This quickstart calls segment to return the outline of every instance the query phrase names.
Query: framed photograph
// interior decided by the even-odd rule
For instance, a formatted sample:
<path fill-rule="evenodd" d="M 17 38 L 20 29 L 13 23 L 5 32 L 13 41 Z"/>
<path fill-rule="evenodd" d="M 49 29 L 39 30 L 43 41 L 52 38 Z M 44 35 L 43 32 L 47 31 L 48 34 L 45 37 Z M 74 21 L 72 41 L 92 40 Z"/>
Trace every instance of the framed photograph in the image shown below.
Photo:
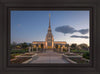
<path fill-rule="evenodd" d="M 59 73 L 59 74 L 63 72 L 64 74 L 67 73 L 72 74 L 79 73 L 87 74 L 91 73 L 95 74 L 96 73 L 100 74 L 99 67 L 100 69 L 100 65 L 98 62 L 100 61 L 99 56 L 99 51 L 100 53 L 99 46 L 99 36 L 98 31 L 99 33 L 99 27 L 98 22 L 99 24 L 98 18 L 100 17 L 98 13 L 99 11 L 99 6 L 97 6 L 97 1 L 91 1 L 90 5 L 88 2 L 84 4 L 83 2 L 73 4 L 74 1 L 71 2 L 67 1 L 62 1 L 58 0 L 57 4 L 55 0 L 54 3 L 50 2 L 49 3 L 45 1 L 41 2 L 33 1 L 26 1 L 23 3 L 20 1 L 12 1 L 8 0 L 8 2 L 6 1 L 1 1 L 0 8 L 2 11 L 0 14 L 1 15 L 0 32 L 1 39 L 0 42 L 0 53 L 0 57 L 2 60 L 0 62 L 0 67 L 1 73 L 6 74 L 13 72 L 17 74 L 26 72 L 25 73 L 27 74 L 29 72 L 30 74 L 37 73 L 35 74 L 46 73 Z M 68 2 L 70 3 L 65 3 Z"/>
<path fill-rule="evenodd" d="M 75 64 L 89 64 L 90 62 L 90 55 L 89 51 L 90 45 L 89 27 L 90 27 L 89 23 L 89 19 L 92 18 L 88 15 L 90 15 L 90 11 L 88 10 L 79 10 L 75 11 L 70 10 L 62 11 L 28 11 L 30 10 L 23 11 L 11 10 L 10 12 L 11 28 L 10 26 L 11 30 L 10 37 L 11 35 L 10 42 L 10 54 L 7 55 L 10 55 L 10 64 L 26 64 L 45 63 L 54 63 Z M 54 25 L 51 24 L 53 24 L 53 20 L 55 21 Z M 70 22 L 72 21 L 76 21 L 74 23 Z M 64 24 L 71 24 L 69 25 L 62 25 Z M 81 19 L 81 20 L 78 19 L 82 18 Z M 47 19 L 48 16 L 48 21 Z M 22 23 L 20 24 L 17 23 Z M 52 20 L 52 22 L 50 21 Z M 48 26 L 47 24 L 48 22 Z M 52 16 L 52 19 L 51 18 Z M 83 23 L 84 22 L 86 23 Z"/>

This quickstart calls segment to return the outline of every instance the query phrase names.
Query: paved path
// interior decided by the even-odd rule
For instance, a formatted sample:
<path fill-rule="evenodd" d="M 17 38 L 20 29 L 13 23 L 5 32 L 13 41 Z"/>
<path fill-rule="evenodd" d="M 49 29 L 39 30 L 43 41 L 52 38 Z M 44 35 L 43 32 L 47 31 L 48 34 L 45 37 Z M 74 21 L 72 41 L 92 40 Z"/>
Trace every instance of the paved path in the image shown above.
<path fill-rule="evenodd" d="M 46 52 L 42 53 L 38 53 L 38 58 L 34 60 L 34 57 L 33 60 L 29 63 L 69 63 L 69 62 L 63 59 L 61 54 L 58 53 L 53 51 L 54 50 L 47 50 Z"/>

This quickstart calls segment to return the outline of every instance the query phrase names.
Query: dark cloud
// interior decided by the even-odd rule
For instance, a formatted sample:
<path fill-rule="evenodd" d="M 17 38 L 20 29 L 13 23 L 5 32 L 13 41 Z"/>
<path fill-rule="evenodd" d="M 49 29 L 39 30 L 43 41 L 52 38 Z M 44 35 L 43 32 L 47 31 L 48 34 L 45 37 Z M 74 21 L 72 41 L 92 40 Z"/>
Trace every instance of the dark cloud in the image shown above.
<path fill-rule="evenodd" d="M 73 33 L 77 31 L 78 30 L 76 30 L 73 28 L 67 25 L 66 26 L 62 26 L 58 27 L 55 28 L 55 31 L 60 32 L 65 34 L 68 33 L 72 34 Z"/>
<path fill-rule="evenodd" d="M 76 38 L 83 38 L 87 39 L 89 37 L 87 36 L 81 36 L 73 35 L 69 37 Z"/>
<path fill-rule="evenodd" d="M 74 30 L 76 29 L 70 26 L 67 25 L 65 26 L 56 27 L 55 30 L 56 32 L 60 32 L 66 34 L 68 33 L 71 34 L 75 32 L 78 32 L 82 34 L 87 34 L 88 33 L 88 29 L 86 29 Z"/>
<path fill-rule="evenodd" d="M 77 32 L 80 32 L 82 34 L 87 34 L 88 33 L 88 29 L 82 29 Z"/>

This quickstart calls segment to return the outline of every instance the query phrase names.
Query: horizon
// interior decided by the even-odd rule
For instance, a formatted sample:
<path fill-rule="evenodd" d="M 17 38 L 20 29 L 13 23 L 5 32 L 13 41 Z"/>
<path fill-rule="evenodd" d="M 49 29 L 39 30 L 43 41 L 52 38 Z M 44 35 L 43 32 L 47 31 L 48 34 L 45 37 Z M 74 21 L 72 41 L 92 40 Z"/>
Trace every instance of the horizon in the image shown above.
<path fill-rule="evenodd" d="M 11 43 L 14 42 L 21 43 L 25 42 L 28 43 L 32 43 L 34 41 L 45 41 L 45 38 L 48 30 L 49 22 L 49 12 L 51 15 L 51 23 L 50 21 L 51 25 L 52 33 L 54 37 L 54 41 L 65 41 L 69 44 L 74 44 L 74 43 L 78 45 L 84 43 L 88 45 L 88 47 L 90 43 L 89 42 L 89 18 L 90 20 L 89 15 L 89 11 L 13 11 L 15 10 L 11 11 Z"/>

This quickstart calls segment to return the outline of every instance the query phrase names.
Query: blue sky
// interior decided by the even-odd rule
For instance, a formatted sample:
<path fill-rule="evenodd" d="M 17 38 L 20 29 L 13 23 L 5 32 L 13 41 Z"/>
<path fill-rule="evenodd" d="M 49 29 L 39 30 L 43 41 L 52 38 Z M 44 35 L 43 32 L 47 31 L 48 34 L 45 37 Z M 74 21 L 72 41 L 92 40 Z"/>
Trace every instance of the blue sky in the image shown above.
<path fill-rule="evenodd" d="M 71 37 L 72 35 L 83 36 L 87 36 L 89 37 L 89 32 L 88 32 L 85 34 L 83 34 L 79 32 L 67 33 L 65 34 L 61 32 L 57 32 L 55 29 L 58 27 L 67 26 L 69 26 L 75 29 L 75 30 L 88 29 L 89 29 L 89 11 L 17 11 L 13 10 L 12 12 L 11 10 L 11 42 L 16 41 L 14 42 L 20 43 L 25 42 L 32 43 L 32 41 L 45 41 L 45 38 L 48 30 L 49 22 L 49 12 L 51 15 L 51 25 L 52 33 L 54 37 L 54 40 L 57 41 L 65 41 L 69 44 L 76 43 L 78 44 L 85 43 L 89 45 L 89 38 L 73 37 Z"/>

